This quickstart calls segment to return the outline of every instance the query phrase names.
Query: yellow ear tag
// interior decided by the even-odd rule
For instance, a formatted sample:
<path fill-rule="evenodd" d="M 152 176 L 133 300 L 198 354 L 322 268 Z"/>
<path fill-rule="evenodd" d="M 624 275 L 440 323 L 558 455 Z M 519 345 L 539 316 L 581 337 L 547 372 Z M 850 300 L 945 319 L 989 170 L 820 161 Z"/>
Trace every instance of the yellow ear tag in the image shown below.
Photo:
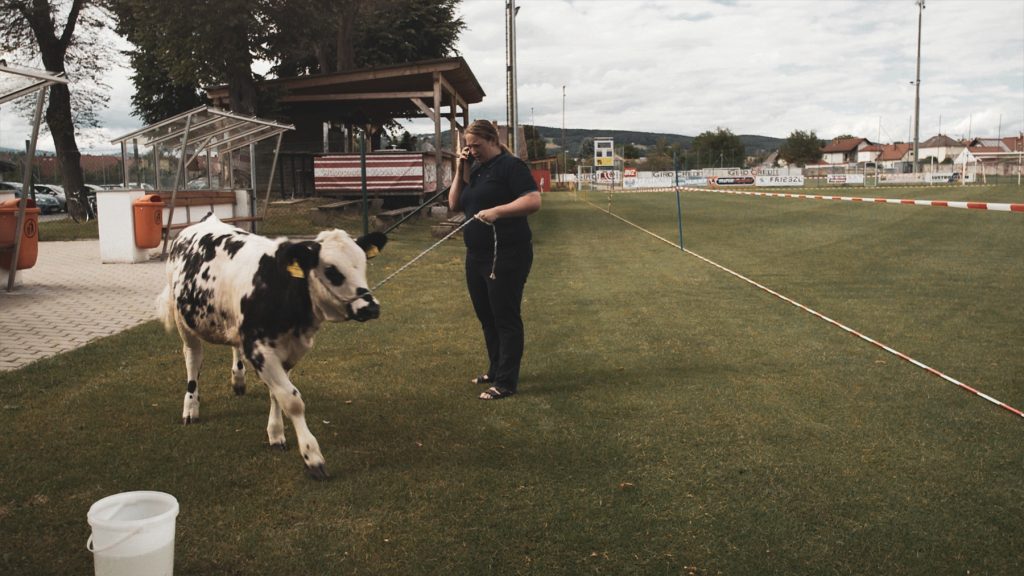
<path fill-rule="evenodd" d="M 375 245 L 371 245 L 366 251 L 366 255 L 367 259 L 374 258 L 379 254 L 380 250 Z"/>
<path fill-rule="evenodd" d="M 293 262 L 285 268 L 291 276 L 298 279 L 305 278 L 305 273 L 298 264 L 297 260 L 293 260 Z"/>

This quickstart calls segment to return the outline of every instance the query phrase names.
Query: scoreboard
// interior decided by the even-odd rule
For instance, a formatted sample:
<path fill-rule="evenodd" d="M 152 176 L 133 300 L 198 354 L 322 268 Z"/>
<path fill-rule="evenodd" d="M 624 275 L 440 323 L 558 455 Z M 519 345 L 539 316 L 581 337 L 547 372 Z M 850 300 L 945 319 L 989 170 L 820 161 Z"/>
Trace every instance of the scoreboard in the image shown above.
<path fill-rule="evenodd" d="M 594 166 L 595 170 L 606 169 L 614 169 L 614 146 L 612 138 L 594 138 Z"/>

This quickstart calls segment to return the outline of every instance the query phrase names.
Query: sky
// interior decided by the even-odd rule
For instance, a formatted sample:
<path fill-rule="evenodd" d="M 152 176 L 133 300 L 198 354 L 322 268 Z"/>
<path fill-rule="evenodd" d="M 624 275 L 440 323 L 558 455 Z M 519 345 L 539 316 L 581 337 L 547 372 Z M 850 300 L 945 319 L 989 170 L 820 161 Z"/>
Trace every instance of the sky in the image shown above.
<path fill-rule="evenodd" d="M 693 136 L 721 127 L 733 132 L 785 138 L 795 130 L 814 131 L 822 140 L 849 134 L 884 143 L 913 140 L 918 11 L 916 0 L 517 0 L 516 26 L 519 123 L 572 128 L 645 131 Z M 1024 129 L 1024 0 L 926 0 L 921 31 L 920 140 L 942 133 L 953 137 L 1013 135 Z M 504 0 L 463 0 L 459 11 L 466 25 L 457 47 L 486 93 L 485 101 L 470 106 L 470 117 L 506 121 Z M 102 152 L 114 149 L 108 141 L 141 127 L 141 122 L 130 115 L 131 73 L 123 64 L 112 68 L 106 79 L 112 90 L 108 108 L 100 114 L 102 128 L 81 133 L 79 145 L 84 151 Z M 7 105 L 0 110 L 0 146 L 22 147 L 29 130 Z M 412 133 L 432 132 L 425 120 L 406 124 Z M 53 151 L 52 139 L 42 135 L 38 148 Z"/>

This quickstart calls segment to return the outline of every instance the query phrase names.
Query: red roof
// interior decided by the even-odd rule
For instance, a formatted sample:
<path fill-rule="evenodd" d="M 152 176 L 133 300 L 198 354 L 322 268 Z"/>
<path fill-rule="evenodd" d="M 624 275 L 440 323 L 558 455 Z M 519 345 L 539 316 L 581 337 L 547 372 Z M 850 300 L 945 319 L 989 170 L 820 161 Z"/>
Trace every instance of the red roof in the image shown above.
<path fill-rule="evenodd" d="M 1003 138 L 1002 141 L 1010 151 L 1024 151 L 1024 136 L 1012 136 Z"/>
<path fill-rule="evenodd" d="M 851 152 L 857 150 L 859 145 L 863 142 L 868 142 L 863 138 L 847 138 L 834 140 L 822 148 L 822 153 L 828 153 Z"/>
<path fill-rule="evenodd" d="M 882 152 L 877 159 L 879 161 L 897 161 L 902 160 L 907 153 L 912 149 L 912 144 L 901 143 L 883 146 Z"/>

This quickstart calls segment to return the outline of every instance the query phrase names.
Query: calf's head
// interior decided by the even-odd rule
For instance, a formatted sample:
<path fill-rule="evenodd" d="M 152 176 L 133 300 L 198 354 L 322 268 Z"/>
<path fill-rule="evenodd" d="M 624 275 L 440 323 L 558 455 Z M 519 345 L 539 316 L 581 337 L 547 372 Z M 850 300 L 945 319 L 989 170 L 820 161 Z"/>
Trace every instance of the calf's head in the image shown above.
<path fill-rule="evenodd" d="M 328 321 L 341 321 L 353 319 L 361 322 L 377 318 L 380 313 L 379 303 L 369 291 L 366 278 L 366 263 L 368 258 L 376 255 L 388 241 L 384 234 L 375 232 L 354 240 L 344 231 L 336 229 L 320 233 L 313 243 L 307 243 L 310 248 L 308 255 L 299 257 L 296 264 L 304 270 L 308 270 L 310 293 L 314 305 Z"/>

